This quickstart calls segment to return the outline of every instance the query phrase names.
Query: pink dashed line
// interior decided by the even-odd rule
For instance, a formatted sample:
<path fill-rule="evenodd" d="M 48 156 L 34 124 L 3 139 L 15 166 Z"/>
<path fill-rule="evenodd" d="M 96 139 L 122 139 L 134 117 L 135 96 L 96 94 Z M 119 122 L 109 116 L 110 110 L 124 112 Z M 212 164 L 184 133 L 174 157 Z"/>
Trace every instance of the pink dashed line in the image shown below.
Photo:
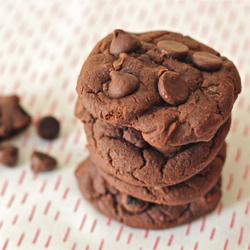
<path fill-rule="evenodd" d="M 74 213 L 77 212 L 79 206 L 81 202 L 81 198 L 79 198 L 76 203 L 75 205 L 74 212 Z"/>
<path fill-rule="evenodd" d="M 42 186 L 40 190 L 40 193 L 43 193 L 46 186 L 47 182 L 48 181 L 44 180 Z"/>
<path fill-rule="evenodd" d="M 245 213 L 247 215 L 248 215 L 250 206 L 250 202 L 248 201 L 246 206 Z"/>
<path fill-rule="evenodd" d="M 239 122 L 236 118 L 235 120 L 233 120 L 231 131 L 234 133 L 238 130 L 237 129 Z"/>
<path fill-rule="evenodd" d="M 235 210 L 232 215 L 231 223 L 230 224 L 230 228 L 233 228 L 236 214 Z"/>
<path fill-rule="evenodd" d="M 72 154 L 73 153 L 69 152 L 66 157 L 65 161 L 65 165 L 68 165 L 72 156 Z"/>
<path fill-rule="evenodd" d="M 75 137 L 73 143 L 74 144 L 76 145 L 79 141 L 80 138 L 82 134 L 82 129 L 78 129 Z"/>
<path fill-rule="evenodd" d="M 22 172 L 20 177 L 18 183 L 20 186 L 22 184 L 26 175 L 26 171 L 27 172 L 25 168 Z"/>
<path fill-rule="evenodd" d="M 64 237 L 63 240 L 63 242 L 66 242 L 69 234 L 70 232 L 70 227 L 68 227 Z"/>
<path fill-rule="evenodd" d="M 68 140 L 68 135 L 66 135 L 68 134 L 64 135 L 62 142 L 60 146 L 60 150 L 64 150 L 65 147 Z"/>
<path fill-rule="evenodd" d="M 66 199 L 70 189 L 69 188 L 68 186 L 65 190 L 65 191 L 62 198 L 65 199 Z"/>
<path fill-rule="evenodd" d="M 12 225 L 15 225 L 17 221 L 18 217 L 18 215 L 15 215 L 15 216 L 12 222 Z"/>
<path fill-rule="evenodd" d="M 144 238 L 147 238 L 149 233 L 149 230 L 147 228 L 145 232 Z"/>
<path fill-rule="evenodd" d="M 26 201 L 28 196 L 28 193 L 25 193 L 21 202 L 23 204 L 25 204 Z"/>
<path fill-rule="evenodd" d="M 172 233 L 171 235 L 168 242 L 168 246 L 171 246 L 174 236 Z"/>
<path fill-rule="evenodd" d="M 26 147 L 27 144 L 29 139 L 29 132 L 27 132 L 24 136 L 24 138 L 21 144 L 22 147 Z"/>
<path fill-rule="evenodd" d="M 63 176 L 59 175 L 57 181 L 55 185 L 54 190 L 58 190 L 62 177 Z"/>
<path fill-rule="evenodd" d="M 153 249 L 154 250 L 156 250 L 160 240 L 160 236 L 159 235 L 156 239 Z"/>
<path fill-rule="evenodd" d="M 228 245 L 228 240 L 229 242 L 228 238 L 227 238 L 224 245 L 224 250 L 226 250 Z"/>
<path fill-rule="evenodd" d="M 213 240 L 215 232 L 215 230 L 217 229 L 213 228 L 211 233 L 210 240 Z"/>
<path fill-rule="evenodd" d="M 107 224 L 108 227 L 111 223 L 112 219 L 110 218 L 109 217 Z"/>
<path fill-rule="evenodd" d="M 217 215 L 220 215 L 222 211 L 223 205 L 223 204 L 224 203 L 220 202 Z"/>
<path fill-rule="evenodd" d="M 23 232 L 19 239 L 17 246 L 20 247 L 22 242 L 25 235 L 25 233 Z"/>
<path fill-rule="evenodd" d="M 243 180 L 246 180 L 248 176 L 249 172 L 250 166 L 248 163 L 245 168 L 245 170 L 243 176 Z"/>
<path fill-rule="evenodd" d="M 87 216 L 87 215 L 86 213 L 83 217 L 81 224 L 79 228 L 79 231 L 81 231 L 85 223 Z"/>
<path fill-rule="evenodd" d="M 249 126 L 250 128 L 249 124 L 245 124 L 244 131 L 243 129 L 243 134 L 244 136 L 248 136 L 249 132 Z"/>
<path fill-rule="evenodd" d="M 226 190 L 230 190 L 232 186 L 233 182 L 233 178 L 234 180 L 233 176 L 234 177 L 232 173 L 230 173 L 229 180 Z"/>
<path fill-rule="evenodd" d="M 1 191 L 1 196 L 5 196 L 4 195 L 7 189 L 8 184 L 8 180 L 7 179 L 4 183 L 4 184 Z"/>
<path fill-rule="evenodd" d="M 243 190 L 241 187 L 238 192 L 237 199 L 238 200 L 242 199 L 241 198 L 241 197 Z"/>
<path fill-rule="evenodd" d="M 55 111 L 58 104 L 58 101 L 56 100 L 54 100 L 51 105 L 49 113 L 51 115 L 53 115 Z"/>
<path fill-rule="evenodd" d="M 3 223 L 3 221 L 1 221 L 0 224 L 0 230 L 1 230 Z"/>
<path fill-rule="evenodd" d="M 197 250 L 198 248 L 198 243 L 197 241 L 194 247 L 194 250 Z"/>
<path fill-rule="evenodd" d="M 36 206 L 34 205 L 33 207 L 30 215 L 28 221 L 31 222 L 34 216 L 35 210 L 36 210 Z"/>
<path fill-rule="evenodd" d="M 203 232 L 205 227 L 206 217 L 205 215 L 202 220 L 202 224 L 200 230 L 200 232 Z"/>
<path fill-rule="evenodd" d="M 90 233 L 93 233 L 96 226 L 97 220 L 98 219 L 95 219 L 92 226 Z"/>
<path fill-rule="evenodd" d="M 89 245 L 87 245 L 85 249 L 85 250 L 89 250 Z"/>
<path fill-rule="evenodd" d="M 45 245 L 46 248 L 48 248 L 52 237 L 50 234 Z"/>
<path fill-rule="evenodd" d="M 60 214 L 59 210 L 58 212 L 57 210 L 55 217 L 54 216 L 54 221 L 57 221 Z"/>
<path fill-rule="evenodd" d="M 3 247 L 3 250 L 6 250 L 8 245 L 9 239 L 7 238 Z"/>
<path fill-rule="evenodd" d="M 121 225 L 117 236 L 116 239 L 116 241 L 119 241 L 124 227 L 124 225 Z"/>
<path fill-rule="evenodd" d="M 75 250 L 77 244 L 75 243 L 74 243 L 71 250 Z"/>
<path fill-rule="evenodd" d="M 186 231 L 186 235 L 189 235 L 191 226 L 191 223 L 188 223 L 187 230 Z"/>
<path fill-rule="evenodd" d="M 127 242 L 127 244 L 130 244 L 133 234 L 131 233 L 130 232 Z"/>
<path fill-rule="evenodd" d="M 40 233 L 40 229 L 38 229 L 36 233 L 32 242 L 34 244 L 35 244 L 37 240 Z"/>
<path fill-rule="evenodd" d="M 50 141 L 47 148 L 46 152 L 48 155 L 51 151 L 53 146 L 53 141 Z"/>
<path fill-rule="evenodd" d="M 240 233 L 238 241 L 238 245 L 241 245 L 243 235 L 244 229 L 245 228 L 241 227 Z"/>
<path fill-rule="evenodd" d="M 44 211 L 44 215 L 47 215 L 48 212 L 51 204 L 51 200 L 50 202 L 49 200 L 46 206 Z"/>
<path fill-rule="evenodd" d="M 238 162 L 239 161 L 241 157 L 242 150 L 243 149 L 239 148 L 237 149 L 237 153 L 235 157 L 235 162 Z"/>
<path fill-rule="evenodd" d="M 15 194 L 13 194 L 10 199 L 8 204 L 7 207 L 10 208 L 15 198 Z"/>
<path fill-rule="evenodd" d="M 102 250 L 104 243 L 104 239 L 102 239 L 99 247 L 99 250 Z"/>

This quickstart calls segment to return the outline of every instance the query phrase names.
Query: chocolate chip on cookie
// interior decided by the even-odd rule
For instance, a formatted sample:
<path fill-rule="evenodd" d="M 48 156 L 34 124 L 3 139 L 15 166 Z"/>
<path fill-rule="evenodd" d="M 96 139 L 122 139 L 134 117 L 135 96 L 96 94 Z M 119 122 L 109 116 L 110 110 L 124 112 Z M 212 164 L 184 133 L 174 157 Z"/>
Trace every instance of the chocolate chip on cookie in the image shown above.
<path fill-rule="evenodd" d="M 144 211 L 148 206 L 148 202 L 141 200 L 135 198 L 129 195 L 123 193 L 121 196 L 121 203 L 124 208 L 128 211 L 134 213 L 138 213 Z"/>
<path fill-rule="evenodd" d="M 40 152 L 34 151 L 31 157 L 31 167 L 32 169 L 35 173 L 49 171 L 54 170 L 57 164 L 57 161 L 52 157 L 46 154 Z"/>
<path fill-rule="evenodd" d="M 47 116 L 40 119 L 37 124 L 37 132 L 39 135 L 41 137 L 45 139 L 55 139 L 58 135 L 60 129 L 60 125 L 57 119 L 51 116 Z"/>
<path fill-rule="evenodd" d="M 131 74 L 123 72 L 115 71 L 111 71 L 110 74 L 111 79 L 112 79 L 109 85 L 109 96 L 115 99 L 124 97 L 134 92 L 139 86 L 140 81 L 139 80 L 136 76 L 134 76 Z"/>
<path fill-rule="evenodd" d="M 140 48 L 141 47 L 141 43 L 139 39 L 135 35 L 124 31 L 120 29 L 116 29 L 113 33 L 113 38 L 110 47 L 110 53 L 113 54 L 118 54 L 124 52 L 130 52 Z"/>
<path fill-rule="evenodd" d="M 170 71 L 163 73 L 160 77 L 158 83 L 158 87 L 159 93 L 163 100 L 172 105 L 178 105 L 184 102 L 187 98 L 189 94 L 189 90 L 187 84 L 185 80 L 180 74 Z"/>
<path fill-rule="evenodd" d="M 163 40 L 159 42 L 158 41 L 157 46 L 158 50 L 164 54 L 168 55 L 175 59 L 182 60 L 185 58 L 189 50 L 189 48 L 185 45 L 179 42 L 168 40 Z"/>
<path fill-rule="evenodd" d="M 0 147 L 0 163 L 7 166 L 12 167 L 16 165 L 18 160 L 18 148 L 14 146 L 6 146 L 4 147 Z"/>
<path fill-rule="evenodd" d="M 206 71 L 216 71 L 220 69 L 222 65 L 222 59 L 219 57 L 210 53 L 206 52 L 195 52 L 192 56 L 192 60 L 195 65 L 199 68 Z"/>

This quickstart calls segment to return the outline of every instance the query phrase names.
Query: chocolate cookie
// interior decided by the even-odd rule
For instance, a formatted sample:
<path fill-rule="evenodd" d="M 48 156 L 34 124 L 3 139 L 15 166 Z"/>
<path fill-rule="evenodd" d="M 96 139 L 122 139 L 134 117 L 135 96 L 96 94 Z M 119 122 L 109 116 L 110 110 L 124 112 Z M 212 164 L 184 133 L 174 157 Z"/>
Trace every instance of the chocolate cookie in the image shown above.
<path fill-rule="evenodd" d="M 97 168 L 99 172 L 108 183 L 113 186 L 121 192 L 125 193 L 138 199 L 143 199 L 144 201 L 156 203 L 160 204 L 173 205 L 179 205 L 188 203 L 193 201 L 201 197 L 207 193 L 216 183 L 220 176 L 226 154 L 226 144 L 224 143 L 217 156 L 207 167 L 197 174 L 189 179 L 181 183 L 172 186 L 160 187 L 145 187 L 132 185 L 119 179 L 112 175 L 108 174 L 96 165 L 91 162 L 90 158 L 81 163 L 76 171 L 76 174 L 80 180 L 81 172 L 86 168 Z"/>
<path fill-rule="evenodd" d="M 188 145 L 184 148 L 181 148 L 178 153 L 170 154 L 163 154 L 144 141 L 140 132 L 132 128 L 120 127 L 116 127 L 99 119 L 93 118 L 88 112 L 83 110 L 80 112 L 76 109 L 81 116 L 80 118 L 85 124 L 85 129 L 88 139 L 90 155 L 93 162 L 100 167 L 103 171 L 131 184 L 138 186 L 159 187 L 173 185 L 188 179 L 199 172 L 209 164 L 215 157 L 224 141 L 230 127 L 230 119 L 220 128 L 214 138 L 207 142 L 201 142 Z"/>
<path fill-rule="evenodd" d="M 221 196 L 221 192 L 219 187 L 219 183 L 214 187 L 204 196 L 190 203 L 175 206 L 161 205 L 140 200 L 119 191 L 108 183 L 98 172 L 96 168 L 88 164 L 81 170 L 80 174 L 77 170 L 76 175 L 81 192 L 98 210 L 106 215 L 127 225 L 133 227 L 149 229 L 161 229 L 168 228 L 183 224 L 192 221 L 201 216 L 213 210 L 217 205 Z"/>
<path fill-rule="evenodd" d="M 0 97 L 0 141 L 9 137 L 15 134 L 24 129 L 30 124 L 31 118 L 22 108 L 19 103 L 19 98 L 15 95 L 11 96 Z"/>
<path fill-rule="evenodd" d="M 94 116 L 116 126 L 122 126 L 134 128 L 142 133 L 143 139 L 163 153 L 170 153 L 174 147 L 196 142 L 211 140 L 222 125 L 228 120 L 233 104 L 241 90 L 241 82 L 238 72 L 233 63 L 226 58 L 220 56 L 218 52 L 190 38 L 173 32 L 161 31 L 136 34 L 129 33 L 122 30 L 115 30 L 113 34 L 109 34 L 96 45 L 83 65 L 78 80 L 76 89 L 83 105 Z"/>

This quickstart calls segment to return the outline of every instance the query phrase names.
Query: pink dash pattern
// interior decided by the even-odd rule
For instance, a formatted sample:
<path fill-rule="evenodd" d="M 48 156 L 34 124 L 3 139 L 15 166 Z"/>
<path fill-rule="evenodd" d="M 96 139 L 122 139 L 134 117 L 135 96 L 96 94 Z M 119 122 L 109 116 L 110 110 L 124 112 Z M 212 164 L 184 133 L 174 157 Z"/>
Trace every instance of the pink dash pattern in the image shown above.
<path fill-rule="evenodd" d="M 102 250 L 104 243 L 104 239 L 102 239 L 99 247 L 99 250 Z"/>
<path fill-rule="evenodd" d="M 225 242 L 223 250 L 226 250 L 228 245 L 228 240 L 229 242 L 228 237 Z"/>
<path fill-rule="evenodd" d="M 236 162 L 240 162 L 239 161 L 241 157 L 242 149 L 240 148 L 238 148 L 237 151 L 234 161 Z"/>
<path fill-rule="evenodd" d="M 46 215 L 48 212 L 51 204 L 51 200 L 50 202 L 49 200 L 46 206 L 44 211 L 44 215 Z"/>
<path fill-rule="evenodd" d="M 79 198 L 76 203 L 75 205 L 74 212 L 74 213 L 77 212 L 78 209 L 81 202 L 81 198 Z"/>
<path fill-rule="evenodd" d="M 153 249 L 154 250 L 156 250 L 160 240 L 160 236 L 159 235 L 156 239 Z"/>
<path fill-rule="evenodd" d="M 10 199 L 7 206 L 9 209 L 11 207 L 13 202 L 15 198 L 15 194 L 13 194 Z"/>
<path fill-rule="evenodd" d="M 31 222 L 34 216 L 36 208 L 35 204 L 33 207 L 30 215 L 28 221 Z"/>
<path fill-rule="evenodd" d="M 22 172 L 20 177 L 18 183 L 20 186 L 22 184 L 26 175 L 26 171 L 27 172 L 25 168 Z"/>
<path fill-rule="evenodd" d="M 54 221 L 57 221 L 59 217 L 60 213 L 61 212 L 57 211 L 55 217 L 54 216 Z"/>
<path fill-rule="evenodd" d="M 231 223 L 230 224 L 230 228 L 233 228 L 235 220 L 236 212 L 234 211 L 232 215 Z"/>
<path fill-rule="evenodd" d="M 28 193 L 25 193 L 21 202 L 23 204 L 25 204 L 26 201 L 28 196 Z"/>
<path fill-rule="evenodd" d="M 214 228 L 213 228 L 210 236 L 210 240 L 213 240 L 216 229 Z"/>
<path fill-rule="evenodd" d="M 171 235 L 168 242 L 168 246 L 171 246 L 174 236 L 172 233 Z"/>
<path fill-rule="evenodd" d="M 108 227 L 111 223 L 112 219 L 110 218 L 109 217 L 107 224 Z"/>
<path fill-rule="evenodd" d="M 130 232 L 127 242 L 127 244 L 130 244 L 133 234 L 131 233 Z"/>
<path fill-rule="evenodd" d="M 244 189 L 240 188 L 237 195 L 237 200 L 240 200 L 241 198 L 241 197 L 243 190 Z"/>
<path fill-rule="evenodd" d="M 249 172 L 250 166 L 248 163 L 245 168 L 245 170 L 243 176 L 243 180 L 246 180 L 248 176 Z"/>
<path fill-rule="evenodd" d="M 5 181 L 1 191 L 1 196 L 4 196 L 5 193 L 8 185 L 8 181 Z"/>
<path fill-rule="evenodd" d="M 17 215 L 16 214 L 12 222 L 12 225 L 15 225 L 17 221 L 19 216 Z"/>
<path fill-rule="evenodd" d="M 189 235 L 191 226 L 191 223 L 188 223 L 187 230 L 186 231 L 186 235 Z"/>
<path fill-rule="evenodd" d="M 145 232 L 144 238 L 147 238 L 149 233 L 149 230 L 147 228 Z"/>
<path fill-rule="evenodd" d="M 205 227 L 206 217 L 205 215 L 202 220 L 202 224 L 200 230 L 200 232 L 203 232 Z"/>
<path fill-rule="evenodd" d="M 44 180 L 40 190 L 40 193 L 43 193 L 45 189 L 47 182 L 48 181 Z"/>
<path fill-rule="evenodd" d="M 197 250 L 198 248 L 198 243 L 197 241 L 194 247 L 194 250 Z"/>
<path fill-rule="evenodd" d="M 19 248 L 21 246 L 23 239 L 25 235 L 25 233 L 23 232 L 20 237 L 17 245 Z"/>
<path fill-rule="evenodd" d="M 116 240 L 117 241 L 119 241 L 124 227 L 124 225 L 121 225 L 121 226 L 117 235 Z"/>
<path fill-rule="evenodd" d="M 96 226 L 97 220 L 98 219 L 95 219 L 92 225 L 92 227 L 90 233 L 93 233 Z"/>
<path fill-rule="evenodd" d="M 226 190 L 230 190 L 232 186 L 234 178 L 234 177 L 232 173 L 230 173 L 228 185 L 227 184 Z"/>
<path fill-rule="evenodd" d="M 69 188 L 68 186 L 65 190 L 64 194 L 63 195 L 63 199 L 66 199 L 70 189 Z"/>
<path fill-rule="evenodd" d="M 81 231 L 85 223 L 87 216 L 87 215 L 86 213 L 83 217 L 81 224 L 79 228 L 79 231 Z"/>
<path fill-rule="evenodd" d="M 74 243 L 71 250 L 75 250 L 77 245 L 78 244 Z"/>
<path fill-rule="evenodd" d="M 46 248 L 48 248 L 52 237 L 50 234 L 45 245 Z"/>
<path fill-rule="evenodd" d="M 58 190 L 62 177 L 63 176 L 59 175 L 57 181 L 55 185 L 54 190 Z"/>
<path fill-rule="evenodd" d="M 248 215 L 250 206 L 250 202 L 248 201 L 246 206 L 245 213 L 247 215 Z"/>
<path fill-rule="evenodd" d="M 69 235 L 71 229 L 69 228 L 71 227 L 68 227 L 64 237 L 63 240 L 63 242 L 66 242 Z"/>
<path fill-rule="evenodd" d="M 243 235 L 244 229 L 245 228 L 241 227 L 240 233 L 238 241 L 238 245 L 241 245 Z"/>
<path fill-rule="evenodd" d="M 223 204 L 224 203 L 220 202 L 218 210 L 217 215 L 220 215 L 222 211 L 223 207 Z"/>
<path fill-rule="evenodd" d="M 3 250 L 6 250 L 8 245 L 9 239 L 7 238 L 3 247 Z"/>
<path fill-rule="evenodd" d="M 39 228 L 36 232 L 36 233 L 32 242 L 34 244 L 35 244 L 38 238 L 40 233 L 40 229 Z"/>

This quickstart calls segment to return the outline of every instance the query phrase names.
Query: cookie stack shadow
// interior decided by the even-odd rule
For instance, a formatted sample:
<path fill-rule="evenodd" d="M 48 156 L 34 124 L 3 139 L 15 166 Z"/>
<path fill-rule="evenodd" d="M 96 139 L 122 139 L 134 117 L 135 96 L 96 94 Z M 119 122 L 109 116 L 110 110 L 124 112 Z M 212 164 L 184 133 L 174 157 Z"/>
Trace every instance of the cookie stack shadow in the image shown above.
<path fill-rule="evenodd" d="M 106 37 L 97 44 L 84 64 L 78 79 L 77 91 L 79 96 L 75 108 L 75 115 L 83 123 L 88 142 L 89 158 L 79 165 L 75 173 L 82 194 L 101 212 L 109 217 L 132 227 L 148 229 L 164 229 L 190 222 L 214 210 L 221 199 L 221 173 L 226 156 L 226 145 L 225 140 L 231 125 L 231 110 L 240 90 L 240 79 L 234 64 L 212 49 L 188 37 L 169 32 L 152 32 L 134 35 L 117 29 L 113 34 Z M 166 84 L 180 85 L 177 93 L 172 93 L 172 87 Z"/>

